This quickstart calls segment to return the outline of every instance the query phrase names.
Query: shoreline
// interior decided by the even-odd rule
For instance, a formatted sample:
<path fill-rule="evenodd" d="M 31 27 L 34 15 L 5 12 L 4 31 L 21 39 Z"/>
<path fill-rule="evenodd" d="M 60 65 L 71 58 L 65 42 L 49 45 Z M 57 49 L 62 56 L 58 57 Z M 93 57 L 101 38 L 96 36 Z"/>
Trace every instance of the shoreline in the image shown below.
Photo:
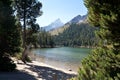
<path fill-rule="evenodd" d="M 77 76 L 77 73 L 76 73 L 72 71 L 68 71 L 64 69 L 56 67 L 43 63 L 35 61 L 31 61 L 33 62 L 31 63 L 24 64 L 21 60 L 14 59 L 14 63 L 16 63 L 16 67 L 17 66 L 15 71 L 11 72 L 0 72 L 0 80 L 9 80 L 7 79 L 12 80 L 68 80 L 72 78 Z"/>
<path fill-rule="evenodd" d="M 76 76 L 77 74 L 77 73 L 72 71 L 68 71 L 64 69 L 55 67 L 41 62 L 36 61 L 32 61 L 32 63 L 29 63 L 25 64 L 21 61 L 19 59 L 19 62 L 17 64 L 17 70 L 22 71 L 24 71 L 28 73 L 36 78 L 36 80 L 43 80 L 45 77 L 46 80 L 49 79 L 48 75 L 52 77 L 51 78 L 50 80 L 54 79 L 56 77 L 57 80 L 64 78 L 63 79 L 65 78 L 65 80 L 69 79 Z M 44 77 L 38 77 L 40 76 L 46 76 Z"/>
<path fill-rule="evenodd" d="M 55 46 L 53 47 L 38 47 L 36 48 L 32 47 L 32 49 L 39 49 L 52 48 L 56 48 L 63 47 L 67 47 L 78 48 L 82 48 L 95 49 L 97 47 L 95 46 Z"/>
<path fill-rule="evenodd" d="M 72 72 L 76 74 L 77 74 L 77 72 L 81 65 L 80 63 L 78 64 L 72 64 L 68 62 L 64 62 L 57 60 L 55 60 L 51 58 L 47 58 L 47 59 L 43 56 L 41 56 L 32 52 L 30 52 L 29 55 L 30 59 L 33 61 L 44 64 L 46 65 L 46 63 L 48 67 L 49 66 L 54 68 L 61 69 L 63 71 L 67 71 L 65 72 L 69 71 L 67 72 Z M 73 66 L 74 65 L 76 66 Z"/>
<path fill-rule="evenodd" d="M 32 61 L 32 63 L 27 63 L 29 64 L 38 66 L 47 67 L 60 71 L 61 71 L 68 74 L 76 74 L 77 76 L 77 72 L 71 71 L 64 69 L 53 66 L 45 63 L 36 61 Z"/>

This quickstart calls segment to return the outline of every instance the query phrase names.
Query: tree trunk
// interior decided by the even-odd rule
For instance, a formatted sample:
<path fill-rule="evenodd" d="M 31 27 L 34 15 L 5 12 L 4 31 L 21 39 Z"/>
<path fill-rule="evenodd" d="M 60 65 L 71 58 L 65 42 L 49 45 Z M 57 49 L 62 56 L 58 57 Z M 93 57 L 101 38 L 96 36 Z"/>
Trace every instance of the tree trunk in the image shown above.
<path fill-rule="evenodd" d="M 24 50 L 22 54 L 22 60 L 26 65 L 26 58 L 28 55 L 27 51 L 26 38 L 26 0 L 24 3 L 24 12 L 23 25 L 23 46 Z"/>
<path fill-rule="evenodd" d="M 25 49 L 26 45 L 26 2 L 25 0 L 24 7 L 24 12 L 23 25 L 23 46 Z"/>

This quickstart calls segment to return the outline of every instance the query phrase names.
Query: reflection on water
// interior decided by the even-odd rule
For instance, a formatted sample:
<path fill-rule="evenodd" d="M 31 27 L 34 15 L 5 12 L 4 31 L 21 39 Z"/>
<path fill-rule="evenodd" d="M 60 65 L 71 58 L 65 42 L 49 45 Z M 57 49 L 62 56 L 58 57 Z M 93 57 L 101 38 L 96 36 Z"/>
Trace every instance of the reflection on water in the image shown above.
<path fill-rule="evenodd" d="M 81 60 L 87 56 L 91 49 L 83 48 L 77 48 L 65 47 L 62 47 L 58 48 L 54 48 L 40 49 L 36 49 L 32 50 L 32 53 L 34 53 L 33 56 L 34 56 L 33 59 L 34 60 L 41 62 L 57 67 L 62 68 L 67 70 L 71 70 L 70 69 L 76 72 L 80 66 L 80 64 Z"/>

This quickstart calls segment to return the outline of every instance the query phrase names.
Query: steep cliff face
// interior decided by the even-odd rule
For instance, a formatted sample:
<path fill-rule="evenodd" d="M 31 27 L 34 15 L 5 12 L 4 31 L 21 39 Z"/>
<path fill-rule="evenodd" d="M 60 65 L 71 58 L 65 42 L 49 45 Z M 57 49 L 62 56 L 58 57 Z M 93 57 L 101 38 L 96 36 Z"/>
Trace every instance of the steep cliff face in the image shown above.
<path fill-rule="evenodd" d="M 65 24 L 59 19 L 56 20 L 47 26 L 45 26 L 42 28 L 46 31 L 50 31 L 61 27 Z"/>

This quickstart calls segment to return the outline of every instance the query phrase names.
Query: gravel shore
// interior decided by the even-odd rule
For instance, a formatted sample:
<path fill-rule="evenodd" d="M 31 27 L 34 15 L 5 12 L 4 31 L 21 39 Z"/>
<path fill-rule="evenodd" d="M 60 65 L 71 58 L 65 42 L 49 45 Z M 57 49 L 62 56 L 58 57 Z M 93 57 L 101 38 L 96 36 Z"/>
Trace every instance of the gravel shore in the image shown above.
<path fill-rule="evenodd" d="M 42 63 L 36 61 L 32 61 L 32 63 L 29 63 L 25 64 L 20 61 L 18 62 L 17 63 L 17 67 L 16 71 L 12 72 L 0 72 L 0 80 L 67 80 L 77 75 L 77 73 L 71 71 L 67 71 L 63 69 L 62 69 L 52 66 Z"/>

